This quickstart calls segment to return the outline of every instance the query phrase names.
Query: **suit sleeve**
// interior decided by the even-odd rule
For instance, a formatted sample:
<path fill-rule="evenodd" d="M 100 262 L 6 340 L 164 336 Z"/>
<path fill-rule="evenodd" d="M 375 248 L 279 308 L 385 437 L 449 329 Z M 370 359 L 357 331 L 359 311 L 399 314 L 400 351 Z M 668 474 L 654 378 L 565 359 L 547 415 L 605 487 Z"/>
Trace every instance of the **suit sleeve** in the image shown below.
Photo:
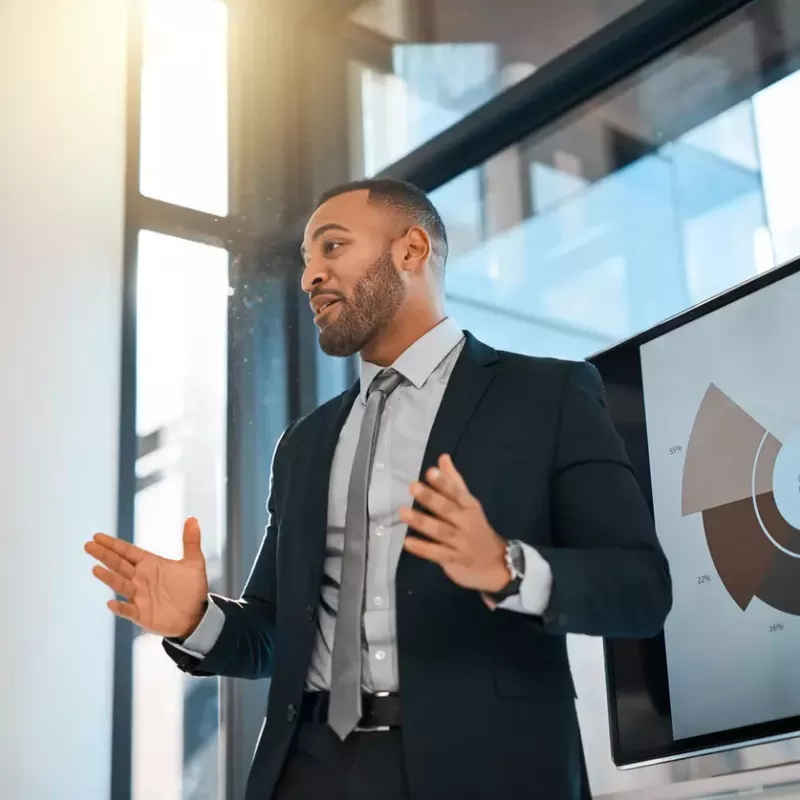
<path fill-rule="evenodd" d="M 554 531 L 554 547 L 536 548 L 551 567 L 552 581 L 550 598 L 542 619 L 546 631 L 554 633 L 576 633 L 613 638 L 646 638 L 660 633 L 672 603 L 672 587 L 668 563 L 657 538 L 652 517 L 636 480 L 623 443 L 607 412 L 602 382 L 595 368 L 586 362 L 574 365 L 567 379 L 563 395 L 551 481 L 551 509 Z"/>
<path fill-rule="evenodd" d="M 218 634 L 210 649 L 198 657 L 166 639 L 163 643 L 164 649 L 182 670 L 196 676 L 218 676 L 257 679 L 267 677 L 271 674 L 274 649 L 274 630 L 276 618 L 276 562 L 279 519 L 276 509 L 276 488 L 278 484 L 282 452 L 290 427 L 278 442 L 273 457 L 267 506 L 268 520 L 262 544 L 241 597 L 232 599 L 212 594 L 210 600 L 223 616 Z"/>

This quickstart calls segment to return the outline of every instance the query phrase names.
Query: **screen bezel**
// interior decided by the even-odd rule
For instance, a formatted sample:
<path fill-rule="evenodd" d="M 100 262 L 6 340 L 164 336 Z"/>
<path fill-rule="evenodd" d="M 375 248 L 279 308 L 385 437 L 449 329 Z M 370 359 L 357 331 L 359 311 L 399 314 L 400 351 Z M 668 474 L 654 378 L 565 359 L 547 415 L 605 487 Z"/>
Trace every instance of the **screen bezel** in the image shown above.
<path fill-rule="evenodd" d="M 618 682 L 615 664 L 634 644 L 626 640 L 604 640 L 604 654 L 612 759 L 618 768 L 634 768 L 754 745 L 800 735 L 800 715 L 671 742 L 668 746 L 646 748 L 636 751 L 623 748 L 618 703 Z M 627 363 L 635 366 L 641 381 L 641 346 L 800 272 L 800 257 L 747 280 L 652 327 L 589 357 L 587 361 L 596 367 L 605 381 L 614 364 Z M 652 494 L 646 436 L 639 436 L 635 444 L 639 457 L 634 463 L 635 471 L 652 514 Z M 620 423 L 620 415 L 615 408 L 615 399 L 607 384 L 607 398 L 610 415 L 630 451 L 631 444 L 630 435 Z M 662 633 L 650 643 L 664 661 L 658 665 L 666 681 L 666 657 L 663 653 L 664 639 Z M 653 706 L 654 724 L 663 724 L 663 717 Z M 642 396 L 641 421 L 644 433 L 646 429 Z"/>

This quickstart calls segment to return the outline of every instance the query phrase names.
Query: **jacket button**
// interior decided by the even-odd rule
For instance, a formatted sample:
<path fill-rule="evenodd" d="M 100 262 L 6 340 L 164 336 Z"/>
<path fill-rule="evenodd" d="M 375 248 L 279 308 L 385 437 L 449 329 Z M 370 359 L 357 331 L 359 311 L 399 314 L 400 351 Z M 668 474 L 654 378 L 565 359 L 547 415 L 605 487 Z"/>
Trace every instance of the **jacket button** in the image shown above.
<path fill-rule="evenodd" d="M 315 607 L 310 604 L 306 608 L 307 613 L 310 621 L 314 621 L 316 616 L 316 611 Z"/>
<path fill-rule="evenodd" d="M 287 714 L 286 714 L 288 722 L 293 722 L 297 714 L 297 710 L 295 704 L 290 704 L 287 709 Z"/>

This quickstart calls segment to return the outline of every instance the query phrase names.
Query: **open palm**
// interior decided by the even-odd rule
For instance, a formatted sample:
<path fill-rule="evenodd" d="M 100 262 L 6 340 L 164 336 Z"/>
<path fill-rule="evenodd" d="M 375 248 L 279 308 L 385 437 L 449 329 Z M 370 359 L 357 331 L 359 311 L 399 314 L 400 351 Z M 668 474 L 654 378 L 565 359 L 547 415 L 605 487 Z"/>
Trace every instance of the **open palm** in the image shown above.
<path fill-rule="evenodd" d="M 85 546 L 85 551 L 105 566 L 95 565 L 93 572 L 98 579 L 114 590 L 123 600 L 113 599 L 108 602 L 109 609 L 117 615 L 127 619 L 148 630 L 165 637 L 186 637 L 197 625 L 203 616 L 208 590 L 206 567 L 200 544 L 200 528 L 196 518 L 188 518 L 185 523 L 183 533 L 184 556 L 181 560 L 167 559 L 128 543 L 101 533 L 96 534 Z"/>

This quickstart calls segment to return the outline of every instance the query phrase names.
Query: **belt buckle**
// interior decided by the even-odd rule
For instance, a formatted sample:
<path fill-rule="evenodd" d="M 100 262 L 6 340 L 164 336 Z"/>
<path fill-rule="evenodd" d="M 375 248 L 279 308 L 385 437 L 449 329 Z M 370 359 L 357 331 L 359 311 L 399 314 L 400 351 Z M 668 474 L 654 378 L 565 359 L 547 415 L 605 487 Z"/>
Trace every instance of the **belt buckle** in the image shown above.
<path fill-rule="evenodd" d="M 391 730 L 391 726 L 362 726 L 358 725 L 354 728 L 354 732 L 361 733 L 366 733 L 387 732 Z M 387 691 L 383 691 L 381 692 L 375 692 L 374 697 L 388 697 L 391 693 Z"/>

